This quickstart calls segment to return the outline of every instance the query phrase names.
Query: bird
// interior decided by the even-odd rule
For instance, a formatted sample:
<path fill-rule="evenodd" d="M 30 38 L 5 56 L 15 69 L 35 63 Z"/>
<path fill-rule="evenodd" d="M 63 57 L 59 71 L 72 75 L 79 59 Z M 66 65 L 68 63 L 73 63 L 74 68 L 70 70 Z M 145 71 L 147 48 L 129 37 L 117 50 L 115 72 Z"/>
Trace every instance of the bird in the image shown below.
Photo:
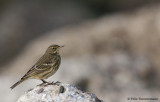
<path fill-rule="evenodd" d="M 50 45 L 47 49 L 43 56 L 32 66 L 34 67 L 31 67 L 31 68 L 21 79 L 10 87 L 12 89 L 16 87 L 18 85 L 26 80 L 31 79 L 36 79 L 40 80 L 44 83 L 48 83 L 48 82 L 44 80 L 48 78 L 51 76 L 56 73 L 56 72 L 59 68 L 61 62 L 61 58 L 59 52 L 59 50 L 63 47 L 65 47 L 63 46 L 65 45 L 61 46 L 54 44 L 55 45 Z"/>

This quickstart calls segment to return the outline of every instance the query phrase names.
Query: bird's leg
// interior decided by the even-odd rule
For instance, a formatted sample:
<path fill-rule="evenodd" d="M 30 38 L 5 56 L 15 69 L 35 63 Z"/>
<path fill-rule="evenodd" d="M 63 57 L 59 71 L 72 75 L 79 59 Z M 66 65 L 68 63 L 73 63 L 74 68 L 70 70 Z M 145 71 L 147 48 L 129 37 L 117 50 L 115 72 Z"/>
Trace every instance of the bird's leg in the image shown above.
<path fill-rule="evenodd" d="M 50 83 L 46 81 L 43 79 L 40 80 L 44 83 L 41 84 L 46 84 L 50 85 L 48 84 L 55 85 L 59 85 L 61 83 L 58 81 L 54 83 L 54 81 Z"/>
<path fill-rule="evenodd" d="M 40 80 L 44 83 L 50 83 L 42 79 Z"/>
<path fill-rule="evenodd" d="M 42 79 L 41 78 L 42 83 L 37 86 L 46 85 L 50 83 L 46 81 Z"/>
<path fill-rule="evenodd" d="M 52 84 L 55 85 L 59 85 L 61 82 L 58 81 L 56 82 L 53 81 Z"/>

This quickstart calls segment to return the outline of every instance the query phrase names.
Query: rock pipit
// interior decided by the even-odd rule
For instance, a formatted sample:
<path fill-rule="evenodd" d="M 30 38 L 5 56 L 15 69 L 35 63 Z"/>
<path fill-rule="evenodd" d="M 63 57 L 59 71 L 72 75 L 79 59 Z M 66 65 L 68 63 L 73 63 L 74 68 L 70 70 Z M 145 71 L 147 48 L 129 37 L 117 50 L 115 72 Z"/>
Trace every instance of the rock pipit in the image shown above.
<path fill-rule="evenodd" d="M 61 62 L 61 58 L 59 54 L 60 47 L 61 48 L 65 46 L 54 45 L 50 45 L 52 46 L 49 46 L 45 53 L 37 62 L 22 78 L 16 83 L 12 86 L 10 88 L 12 89 L 16 87 L 18 85 L 24 81 L 28 79 L 37 79 L 42 80 L 43 83 L 45 83 L 47 82 L 43 79 L 46 79 L 54 74 L 58 69 Z"/>

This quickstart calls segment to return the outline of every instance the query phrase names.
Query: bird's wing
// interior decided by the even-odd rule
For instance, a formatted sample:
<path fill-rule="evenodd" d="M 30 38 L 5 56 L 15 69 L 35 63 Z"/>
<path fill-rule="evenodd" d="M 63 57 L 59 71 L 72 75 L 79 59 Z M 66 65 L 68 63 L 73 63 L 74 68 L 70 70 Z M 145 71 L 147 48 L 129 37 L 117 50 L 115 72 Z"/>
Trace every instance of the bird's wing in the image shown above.
<path fill-rule="evenodd" d="M 50 60 L 48 57 L 44 56 L 42 56 L 32 68 L 22 77 L 24 78 L 30 76 L 35 75 L 39 73 L 43 72 L 43 71 L 48 69 L 48 71 L 51 67 Z"/>

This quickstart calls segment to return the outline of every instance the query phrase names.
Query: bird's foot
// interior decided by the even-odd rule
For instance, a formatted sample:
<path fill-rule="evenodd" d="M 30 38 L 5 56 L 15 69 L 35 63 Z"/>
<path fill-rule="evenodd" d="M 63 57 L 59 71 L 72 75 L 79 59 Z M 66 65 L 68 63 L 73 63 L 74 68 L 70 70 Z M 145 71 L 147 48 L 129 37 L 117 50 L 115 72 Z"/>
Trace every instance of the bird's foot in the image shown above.
<path fill-rule="evenodd" d="M 52 81 L 54 82 L 48 82 L 42 79 L 40 80 L 44 83 L 42 83 L 39 85 L 37 86 L 45 85 L 43 86 L 48 85 L 58 85 L 59 86 L 61 82 L 57 81 L 57 82 Z"/>
<path fill-rule="evenodd" d="M 42 79 L 41 78 L 42 83 L 37 86 L 45 85 L 49 85 L 50 83 Z"/>
<path fill-rule="evenodd" d="M 53 80 L 52 85 L 60 85 L 61 81 L 60 83 L 59 81 L 55 82 Z"/>

